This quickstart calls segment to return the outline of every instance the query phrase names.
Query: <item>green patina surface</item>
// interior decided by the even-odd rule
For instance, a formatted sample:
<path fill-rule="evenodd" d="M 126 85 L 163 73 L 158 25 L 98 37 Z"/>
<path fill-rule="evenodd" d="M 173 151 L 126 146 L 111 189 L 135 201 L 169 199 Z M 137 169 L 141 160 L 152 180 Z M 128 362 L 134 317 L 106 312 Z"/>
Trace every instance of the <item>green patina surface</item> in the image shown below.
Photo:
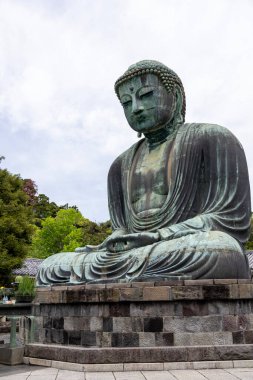
<path fill-rule="evenodd" d="M 116 159 L 110 169 L 108 176 L 108 187 L 109 209 L 114 233 L 100 245 L 95 247 L 88 246 L 80 248 L 75 252 L 56 254 L 44 261 L 38 276 L 38 285 L 65 282 L 73 283 L 91 282 L 126 281 L 177 278 L 249 278 L 249 265 L 241 245 L 249 238 L 251 212 L 248 174 L 246 161 L 242 147 L 234 135 L 225 128 L 217 125 L 199 123 L 185 124 L 185 96 L 182 82 L 174 72 L 161 63 L 154 61 L 142 61 L 132 66 L 116 81 L 115 90 L 122 105 L 126 119 L 133 130 L 144 137 Z"/>

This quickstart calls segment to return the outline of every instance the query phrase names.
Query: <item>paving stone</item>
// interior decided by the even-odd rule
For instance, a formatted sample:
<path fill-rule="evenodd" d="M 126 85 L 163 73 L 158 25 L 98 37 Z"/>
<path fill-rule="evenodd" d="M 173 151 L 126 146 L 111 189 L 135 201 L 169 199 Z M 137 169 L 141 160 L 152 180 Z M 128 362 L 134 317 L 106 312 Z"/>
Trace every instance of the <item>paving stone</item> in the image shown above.
<path fill-rule="evenodd" d="M 193 369 L 197 370 L 204 369 L 213 369 L 217 368 L 215 366 L 215 361 L 200 361 L 198 362 L 193 362 Z"/>
<path fill-rule="evenodd" d="M 191 370 L 171 370 L 170 372 L 172 373 L 177 380 L 206 380 L 206 379 L 202 374 L 197 371 Z"/>
<path fill-rule="evenodd" d="M 115 380 L 115 378 L 112 372 L 92 372 L 90 373 L 86 373 L 85 376 L 86 376 L 86 380 Z"/>
<path fill-rule="evenodd" d="M 118 380 L 145 380 L 145 378 L 142 374 L 141 372 L 114 372 L 115 379 Z M 88 378 L 87 380 L 89 380 Z M 99 378 L 98 380 L 100 380 Z"/>
<path fill-rule="evenodd" d="M 57 380 L 64 380 L 68 379 L 75 380 L 85 380 L 85 374 L 84 374 L 82 369 L 80 370 L 78 369 L 74 369 L 74 366 L 72 370 L 70 368 L 72 367 L 67 367 L 65 371 L 65 369 L 60 369 L 57 376 Z"/>
<path fill-rule="evenodd" d="M 210 369 L 205 369 L 207 370 L 201 369 L 199 371 L 206 379 L 211 380 L 220 380 L 218 379 L 227 380 L 236 380 L 236 378 L 234 376 L 227 372 L 222 369 L 219 370 L 219 369 L 214 370 Z"/>
<path fill-rule="evenodd" d="M 175 380 L 175 377 L 173 375 L 166 371 L 142 371 L 142 373 L 144 376 L 146 380 Z"/>

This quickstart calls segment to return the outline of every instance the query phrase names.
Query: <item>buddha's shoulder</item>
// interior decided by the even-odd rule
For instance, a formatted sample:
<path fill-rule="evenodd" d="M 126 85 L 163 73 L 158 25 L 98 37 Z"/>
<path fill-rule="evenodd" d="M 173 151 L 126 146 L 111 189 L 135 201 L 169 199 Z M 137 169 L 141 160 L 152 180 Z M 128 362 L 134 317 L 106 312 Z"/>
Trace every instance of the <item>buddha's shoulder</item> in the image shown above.
<path fill-rule="evenodd" d="M 199 139 L 206 138 L 210 139 L 214 138 L 218 138 L 231 139 L 237 140 L 237 139 L 230 130 L 222 126 L 217 124 L 205 123 L 187 123 L 182 125 L 181 130 L 182 133 L 188 133 L 192 134 L 196 138 L 201 138 Z"/>
<path fill-rule="evenodd" d="M 115 159 L 111 165 L 110 170 L 111 171 L 113 170 L 121 167 L 123 161 L 131 159 L 132 156 L 133 158 L 134 153 L 137 149 L 144 139 L 143 139 L 141 140 L 140 140 L 135 143 L 122 153 Z"/>

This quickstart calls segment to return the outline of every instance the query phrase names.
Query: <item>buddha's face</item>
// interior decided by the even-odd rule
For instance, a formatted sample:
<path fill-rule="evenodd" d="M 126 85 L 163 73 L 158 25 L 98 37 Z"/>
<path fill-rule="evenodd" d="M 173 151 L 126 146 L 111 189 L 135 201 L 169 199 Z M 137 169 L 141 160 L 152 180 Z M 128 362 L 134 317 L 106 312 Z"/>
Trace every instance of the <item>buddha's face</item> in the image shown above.
<path fill-rule="evenodd" d="M 165 124 L 172 119 L 174 112 L 174 97 L 166 90 L 158 76 L 154 74 L 144 74 L 146 75 L 137 76 L 132 78 L 120 85 L 119 90 L 119 97 L 124 109 L 124 113 L 131 128 L 138 132 L 147 133 L 163 128 Z"/>

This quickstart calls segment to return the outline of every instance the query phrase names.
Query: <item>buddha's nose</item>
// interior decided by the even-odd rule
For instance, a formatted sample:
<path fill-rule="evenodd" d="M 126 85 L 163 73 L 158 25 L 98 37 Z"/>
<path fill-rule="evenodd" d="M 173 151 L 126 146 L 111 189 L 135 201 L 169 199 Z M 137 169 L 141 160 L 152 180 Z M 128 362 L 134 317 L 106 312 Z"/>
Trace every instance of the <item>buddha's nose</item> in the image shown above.
<path fill-rule="evenodd" d="M 143 111 L 144 107 L 142 106 L 141 102 L 136 99 L 134 99 L 132 103 L 132 113 L 137 114 Z"/>

